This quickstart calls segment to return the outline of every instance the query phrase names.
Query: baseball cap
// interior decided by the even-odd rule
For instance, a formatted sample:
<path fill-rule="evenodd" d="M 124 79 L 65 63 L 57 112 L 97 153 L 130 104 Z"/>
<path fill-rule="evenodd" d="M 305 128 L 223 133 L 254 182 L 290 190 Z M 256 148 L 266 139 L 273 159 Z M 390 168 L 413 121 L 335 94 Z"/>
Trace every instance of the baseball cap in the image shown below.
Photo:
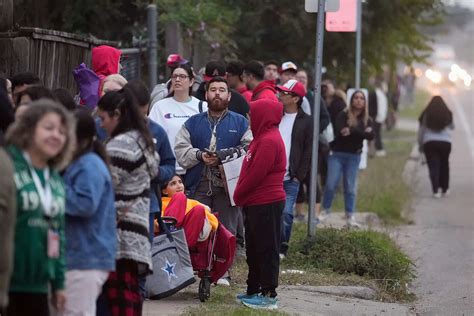
<path fill-rule="evenodd" d="M 221 61 L 211 61 L 206 64 L 204 77 L 205 81 L 209 81 L 210 80 L 214 77 L 220 76 L 221 77 L 225 77 L 226 75 L 226 66 L 225 62 Z"/>
<path fill-rule="evenodd" d="M 288 61 L 283 63 L 282 63 L 281 67 L 280 72 L 281 73 L 288 70 L 293 70 L 291 71 L 297 72 L 297 65 L 290 61 Z"/>
<path fill-rule="evenodd" d="M 277 86 L 276 89 L 280 91 L 285 91 L 293 93 L 301 97 L 301 98 L 305 97 L 306 93 L 306 90 L 303 84 L 296 80 L 292 79 L 291 79 L 282 86 Z"/>
<path fill-rule="evenodd" d="M 167 66 L 170 67 L 171 67 L 188 63 L 188 60 L 184 59 L 181 55 L 177 54 L 170 54 L 167 59 Z"/>

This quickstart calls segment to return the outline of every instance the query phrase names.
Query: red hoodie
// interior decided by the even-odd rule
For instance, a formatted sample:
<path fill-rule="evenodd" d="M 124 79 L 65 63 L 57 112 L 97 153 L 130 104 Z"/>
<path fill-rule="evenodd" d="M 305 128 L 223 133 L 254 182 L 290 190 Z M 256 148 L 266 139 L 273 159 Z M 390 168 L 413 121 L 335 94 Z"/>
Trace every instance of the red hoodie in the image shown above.
<path fill-rule="evenodd" d="M 279 101 L 276 95 L 277 91 L 276 90 L 275 85 L 273 80 L 267 80 L 260 82 L 253 90 L 252 101 L 254 101 L 264 99 L 268 99 L 272 100 L 276 102 L 280 102 Z"/>
<path fill-rule="evenodd" d="M 239 179 L 234 194 L 234 200 L 238 206 L 247 206 L 268 204 L 285 200 L 286 196 L 283 187 L 283 179 L 286 169 L 286 158 L 285 147 L 279 131 L 278 127 L 283 115 L 283 106 L 280 102 L 276 102 L 268 99 L 262 99 L 250 103 L 250 124 L 254 139 L 250 144 L 249 148 L 243 163 Z"/>
<path fill-rule="evenodd" d="M 112 74 L 117 74 L 119 71 L 119 64 L 121 53 L 121 51 L 115 48 L 110 46 L 102 45 L 92 49 L 92 68 L 95 73 L 102 79 Z"/>
<path fill-rule="evenodd" d="M 244 85 L 237 89 L 240 94 L 245 98 L 247 102 L 251 102 L 252 95 L 252 91 L 248 90 L 246 86 Z"/>
<path fill-rule="evenodd" d="M 113 74 L 117 74 L 119 71 L 119 66 L 121 51 L 113 47 L 105 45 L 101 45 L 92 49 L 92 70 L 98 75 L 100 79 L 99 90 L 99 96 L 102 89 L 103 80 L 109 75 Z"/>

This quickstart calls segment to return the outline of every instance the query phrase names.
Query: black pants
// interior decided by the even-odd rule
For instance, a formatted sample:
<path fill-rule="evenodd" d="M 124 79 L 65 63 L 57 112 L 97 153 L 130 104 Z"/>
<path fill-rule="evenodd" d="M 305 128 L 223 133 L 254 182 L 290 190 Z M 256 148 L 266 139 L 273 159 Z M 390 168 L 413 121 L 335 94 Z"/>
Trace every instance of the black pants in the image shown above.
<path fill-rule="evenodd" d="M 308 174 L 303 183 L 300 183 L 300 185 L 297 198 L 296 203 L 303 203 L 307 201 L 309 202 L 309 195 L 311 191 L 310 180 L 310 174 Z M 317 180 L 316 195 L 316 203 L 321 203 L 321 199 L 322 195 L 320 181 L 318 176 Z M 306 191 L 305 189 L 306 186 Z"/>
<path fill-rule="evenodd" d="M 244 214 L 245 235 L 247 262 L 249 271 L 247 281 L 247 294 L 252 295 L 252 294 L 261 293 L 273 297 L 277 297 L 276 289 L 278 285 L 279 271 L 279 252 L 281 237 L 281 216 L 286 201 L 281 201 L 269 204 L 245 207 L 243 208 Z"/>
<path fill-rule="evenodd" d="M 374 121 L 373 125 L 374 129 L 375 138 L 374 142 L 375 148 L 378 152 L 378 150 L 383 150 L 382 133 L 382 124 Z"/>
<path fill-rule="evenodd" d="M 24 316 L 28 315 L 43 316 L 49 316 L 48 294 L 18 293 L 9 293 L 9 305 L 7 309 L 7 316 Z"/>
<path fill-rule="evenodd" d="M 442 141 L 431 141 L 423 144 L 423 150 L 425 154 L 429 171 L 429 174 L 432 186 L 433 193 L 437 193 L 440 187 L 444 194 L 449 188 L 449 157 L 451 150 L 451 143 Z"/>

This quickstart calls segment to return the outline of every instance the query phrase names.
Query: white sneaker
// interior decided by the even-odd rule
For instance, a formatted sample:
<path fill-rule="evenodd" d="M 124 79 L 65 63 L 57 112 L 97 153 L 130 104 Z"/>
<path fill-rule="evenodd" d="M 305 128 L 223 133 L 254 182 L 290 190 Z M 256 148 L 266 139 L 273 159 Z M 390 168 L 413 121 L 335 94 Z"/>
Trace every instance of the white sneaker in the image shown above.
<path fill-rule="evenodd" d="M 375 156 L 380 157 L 385 157 L 386 155 L 386 151 L 384 150 L 377 150 L 375 154 Z"/>
<path fill-rule="evenodd" d="M 446 197 L 450 195 L 450 190 L 448 189 L 447 188 L 446 192 L 442 193 L 442 197 Z"/>
<path fill-rule="evenodd" d="M 217 285 L 226 286 L 230 286 L 230 282 L 229 282 L 228 278 L 220 278 L 216 283 Z"/>
<path fill-rule="evenodd" d="M 323 210 L 325 209 L 321 210 L 321 212 L 319 216 L 317 216 L 317 220 L 321 223 L 323 223 L 327 220 L 329 219 L 330 215 L 331 214 L 329 210 Z"/>
<path fill-rule="evenodd" d="M 441 198 L 442 194 L 441 196 L 441 192 L 436 192 L 438 193 L 433 193 L 433 198 L 437 199 Z"/>
<path fill-rule="evenodd" d="M 359 228 L 362 226 L 358 223 L 357 223 L 354 216 L 348 216 L 347 219 L 347 225 L 350 227 Z"/>

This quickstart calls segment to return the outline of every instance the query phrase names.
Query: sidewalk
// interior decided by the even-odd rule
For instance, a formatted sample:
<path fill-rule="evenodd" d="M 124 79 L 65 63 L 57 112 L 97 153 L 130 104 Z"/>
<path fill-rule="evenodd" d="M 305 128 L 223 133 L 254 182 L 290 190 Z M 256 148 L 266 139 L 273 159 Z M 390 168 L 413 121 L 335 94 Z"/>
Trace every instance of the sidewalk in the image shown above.
<path fill-rule="evenodd" d="M 474 315 L 474 288 L 473 284 L 474 270 L 474 215 L 473 211 L 474 199 L 474 162 L 469 152 L 468 136 L 464 134 L 462 128 L 456 128 L 453 132 L 452 152 L 450 159 L 450 181 L 451 195 L 445 198 L 437 199 L 432 198 L 427 166 L 416 161 L 412 162 L 411 176 L 414 181 L 414 196 L 412 217 L 415 224 L 401 227 L 392 234 L 407 253 L 415 261 L 418 277 L 412 286 L 413 291 L 417 296 L 418 300 L 415 304 L 416 313 L 434 315 Z M 455 126 L 460 127 L 461 114 L 457 108 L 453 106 L 454 111 Z"/>
<path fill-rule="evenodd" d="M 325 287 L 305 286 L 282 286 L 278 288 L 279 298 L 279 307 L 278 311 L 294 315 L 391 315 L 395 316 L 404 315 L 413 315 L 409 306 L 401 304 L 387 303 L 351 297 L 349 296 L 365 296 L 371 289 L 363 288 L 345 287 L 329 286 Z M 144 305 L 143 316 L 180 315 L 184 313 L 190 308 L 198 306 L 200 303 L 197 297 L 197 287 L 191 286 L 169 298 L 163 300 L 153 301 L 146 301 Z"/>

